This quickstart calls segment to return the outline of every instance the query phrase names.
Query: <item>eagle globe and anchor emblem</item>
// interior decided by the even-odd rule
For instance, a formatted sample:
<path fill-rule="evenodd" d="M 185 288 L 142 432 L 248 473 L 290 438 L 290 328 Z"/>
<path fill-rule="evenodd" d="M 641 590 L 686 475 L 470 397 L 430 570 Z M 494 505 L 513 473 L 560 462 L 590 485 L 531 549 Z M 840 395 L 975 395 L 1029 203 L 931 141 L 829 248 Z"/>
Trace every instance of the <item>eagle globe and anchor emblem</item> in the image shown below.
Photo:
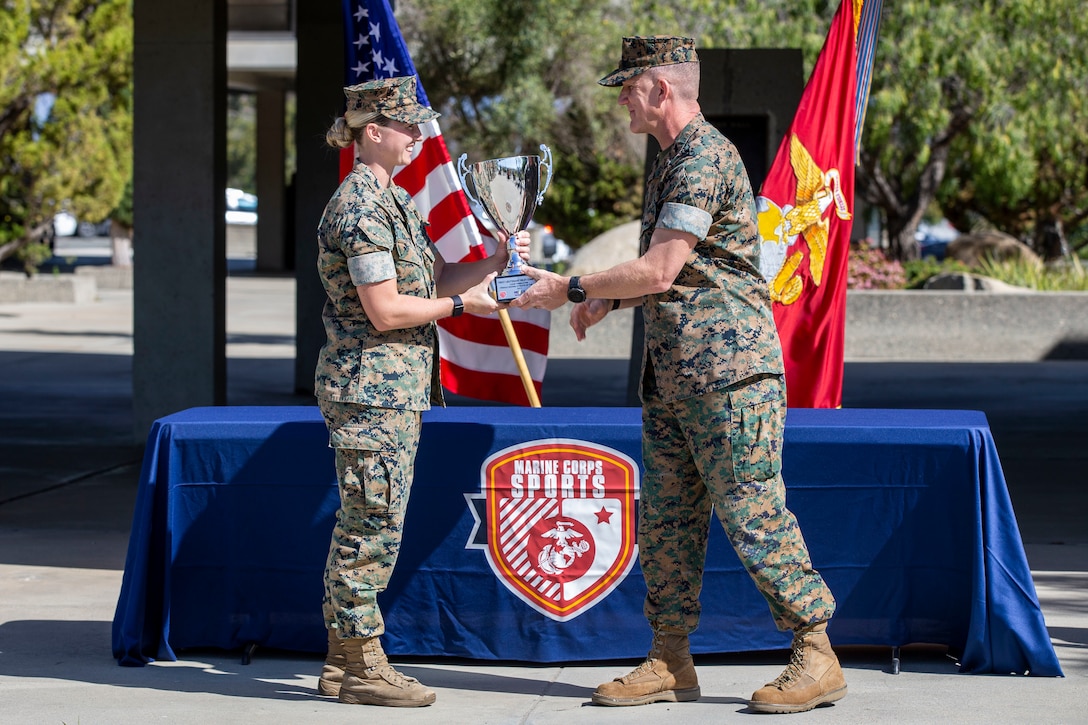
<path fill-rule="evenodd" d="M 756 200 L 759 233 L 761 242 L 760 271 L 769 284 L 772 301 L 787 305 L 794 304 L 804 292 L 804 280 L 799 273 L 805 254 L 798 249 L 790 252 L 802 236 L 808 248 L 808 270 L 813 286 L 822 284 L 831 220 L 824 215 L 832 208 L 839 219 L 848 220 L 852 217 L 842 190 L 838 169 L 821 170 L 795 133 L 790 135 L 790 161 L 797 181 L 795 203 L 779 207 L 772 199 L 761 195 Z"/>
<path fill-rule="evenodd" d="M 591 540 L 584 538 L 588 535 L 575 530 L 576 522 L 566 520 L 547 520 L 549 524 L 554 521 L 554 528 L 550 528 L 540 534 L 541 539 L 553 539 L 555 543 L 547 543 L 540 550 L 536 558 L 539 570 L 548 575 L 562 575 L 585 554 L 591 550 Z M 575 573 L 579 573 L 576 568 Z"/>

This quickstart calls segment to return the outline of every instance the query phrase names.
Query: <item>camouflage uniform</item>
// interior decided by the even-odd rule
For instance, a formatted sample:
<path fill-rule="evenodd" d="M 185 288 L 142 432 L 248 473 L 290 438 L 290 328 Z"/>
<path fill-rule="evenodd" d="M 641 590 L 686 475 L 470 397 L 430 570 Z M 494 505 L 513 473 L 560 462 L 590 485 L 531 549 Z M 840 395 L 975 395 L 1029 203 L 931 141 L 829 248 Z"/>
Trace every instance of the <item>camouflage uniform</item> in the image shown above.
<path fill-rule="evenodd" d="M 315 376 L 315 393 L 330 433 L 330 445 L 334 448 L 341 501 L 326 567 L 323 612 L 327 628 L 340 629 L 342 638 L 366 638 L 384 633 L 384 623 L 375 598 L 386 587 L 397 558 L 419 436 L 421 411 L 443 400 L 438 377 L 438 338 L 434 323 L 406 329 L 379 331 L 366 316 L 355 286 L 396 278 L 399 293 L 430 298 L 435 297 L 434 254 L 424 229 L 425 224 L 406 192 L 395 184 L 384 190 L 370 169 L 360 164 L 347 176 L 326 207 L 318 229 L 318 267 L 328 298 L 322 311 L 327 340 L 320 353 Z"/>
<path fill-rule="evenodd" d="M 759 252 L 754 197 L 738 150 L 699 114 L 657 158 L 648 182 L 640 242 L 643 255 L 657 226 L 691 233 L 700 239 L 670 289 L 643 299 L 646 337 L 641 394 L 643 402 L 643 453 L 646 475 L 640 494 L 640 562 L 648 590 L 644 611 L 654 629 L 686 633 L 696 629 L 710 515 L 713 506 L 741 561 L 768 602 L 777 627 L 790 630 L 831 618 L 835 608 L 833 596 L 811 564 L 796 518 L 786 507 L 781 465 L 785 404 L 782 355 L 766 283 L 759 271 Z"/>

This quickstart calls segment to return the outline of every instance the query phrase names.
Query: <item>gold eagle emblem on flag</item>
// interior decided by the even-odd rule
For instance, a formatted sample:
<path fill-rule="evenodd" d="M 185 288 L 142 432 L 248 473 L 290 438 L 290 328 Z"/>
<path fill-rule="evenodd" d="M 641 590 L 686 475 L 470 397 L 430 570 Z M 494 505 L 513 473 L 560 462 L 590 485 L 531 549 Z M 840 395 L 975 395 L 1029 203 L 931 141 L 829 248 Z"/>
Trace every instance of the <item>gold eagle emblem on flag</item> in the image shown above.
<path fill-rule="evenodd" d="M 794 204 L 781 207 L 763 195 L 757 199 L 758 226 L 761 242 L 761 271 L 770 284 L 772 300 L 787 305 L 795 302 L 803 292 L 804 281 L 797 273 L 805 256 L 799 249 L 788 255 L 788 248 L 794 245 L 798 236 L 803 236 L 809 250 L 809 270 L 814 286 L 821 285 L 830 229 L 830 219 L 824 215 L 833 207 L 838 218 L 849 221 L 851 214 L 841 187 L 838 169 L 821 170 L 795 133 L 790 136 L 790 160 L 797 182 Z"/>

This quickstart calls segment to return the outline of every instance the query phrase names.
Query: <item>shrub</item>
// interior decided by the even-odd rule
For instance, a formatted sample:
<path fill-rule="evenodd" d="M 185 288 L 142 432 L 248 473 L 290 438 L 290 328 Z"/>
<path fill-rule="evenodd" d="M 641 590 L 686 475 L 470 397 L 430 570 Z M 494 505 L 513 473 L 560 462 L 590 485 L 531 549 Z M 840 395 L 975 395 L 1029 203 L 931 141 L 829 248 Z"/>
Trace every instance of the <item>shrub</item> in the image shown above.
<path fill-rule="evenodd" d="M 23 264 L 23 270 L 27 277 L 30 277 L 37 273 L 39 266 L 53 256 L 52 251 L 48 245 L 40 242 L 31 242 L 21 247 L 12 255 Z"/>
<path fill-rule="evenodd" d="M 1048 265 L 1044 267 L 1024 260 L 1014 260 L 996 261 L 987 257 L 980 262 L 975 272 L 1012 285 L 1042 291 L 1088 291 L 1088 278 L 1078 256 L 1070 257 Z"/>
<path fill-rule="evenodd" d="M 851 248 L 848 260 L 848 274 L 847 285 L 848 289 L 902 289 L 906 284 L 907 279 L 903 266 L 899 261 L 889 258 L 879 249 L 863 245 Z"/>
<path fill-rule="evenodd" d="M 906 277 L 905 288 L 910 289 L 920 289 L 929 278 L 942 273 L 965 273 L 971 270 L 961 262 L 952 259 L 938 260 L 933 257 L 921 257 L 923 258 L 908 261 L 904 263 L 904 270 Z"/>

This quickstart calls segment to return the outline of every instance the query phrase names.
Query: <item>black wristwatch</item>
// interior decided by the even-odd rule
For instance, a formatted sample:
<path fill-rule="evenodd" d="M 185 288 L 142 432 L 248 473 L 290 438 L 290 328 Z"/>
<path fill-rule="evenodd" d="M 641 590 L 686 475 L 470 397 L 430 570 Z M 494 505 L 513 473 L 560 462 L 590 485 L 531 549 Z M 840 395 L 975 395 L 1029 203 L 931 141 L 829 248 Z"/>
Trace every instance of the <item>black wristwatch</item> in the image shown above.
<path fill-rule="evenodd" d="M 587 296 L 585 291 L 580 284 L 580 276 L 572 276 L 570 279 L 567 294 L 567 299 L 573 303 L 580 303 L 585 301 Z"/>
<path fill-rule="evenodd" d="M 453 307 L 451 315 L 452 317 L 456 317 L 461 315 L 464 311 L 464 305 L 460 295 L 453 295 L 451 298 L 453 303 Z"/>

